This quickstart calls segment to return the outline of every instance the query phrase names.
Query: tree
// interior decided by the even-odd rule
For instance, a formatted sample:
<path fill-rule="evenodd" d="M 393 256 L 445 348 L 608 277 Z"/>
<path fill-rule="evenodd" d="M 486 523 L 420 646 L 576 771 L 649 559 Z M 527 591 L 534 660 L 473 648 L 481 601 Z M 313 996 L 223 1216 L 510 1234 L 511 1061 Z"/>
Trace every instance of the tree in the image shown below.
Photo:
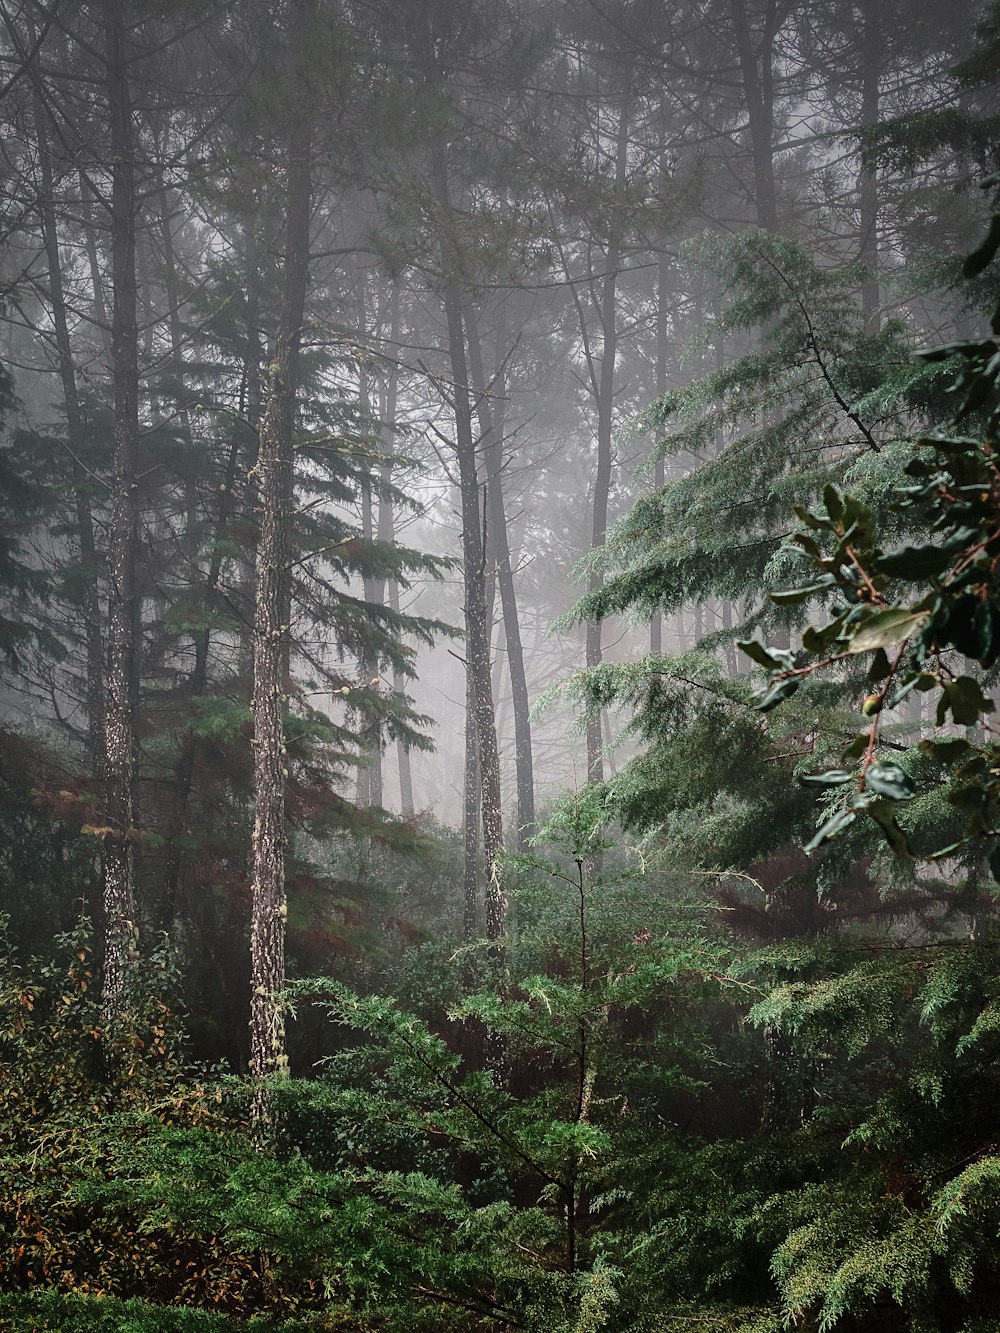
<path fill-rule="evenodd" d="M 993 443 L 1000 421 L 995 338 L 924 351 L 923 362 L 959 366 L 951 388 L 959 400 L 949 432 L 918 437 L 903 468 L 910 483 L 900 488 L 895 507 L 904 533 L 916 539 L 895 549 L 884 550 L 872 513 L 860 499 L 829 484 L 823 492 L 823 507 L 798 511 L 806 527 L 792 535 L 792 544 L 804 553 L 814 576 L 804 589 L 771 595 L 807 603 L 832 594 L 838 597 L 827 623 L 805 629 L 800 654 L 777 657 L 755 641 L 744 646 L 754 660 L 768 669 L 770 684 L 759 706 L 768 710 L 794 694 L 803 682 L 858 658 L 867 665 L 868 693 L 861 707 L 867 723 L 842 753 L 850 767 L 802 777 L 804 782 L 844 794 L 808 846 L 819 848 L 865 813 L 878 825 L 897 854 L 913 855 L 895 816 L 900 803 L 912 800 L 918 792 L 911 775 L 885 753 L 885 717 L 915 690 L 936 698 L 935 725 L 983 729 L 982 738 L 943 734 L 921 741 L 921 748 L 949 774 L 945 799 L 965 816 L 964 836 L 933 853 L 937 859 L 976 850 L 983 839 L 991 849 L 998 823 L 1000 786 L 995 780 L 995 745 L 987 718 L 996 708 L 988 693 L 991 670 L 1000 658 L 1000 616 L 995 568 L 1000 555 L 1000 477 Z M 965 262 L 964 277 L 978 277 L 1000 249 L 1000 217 L 994 216 L 986 239 Z M 980 439 L 957 436 L 957 428 L 968 421 L 980 421 Z M 990 326 L 1000 334 L 1000 310 Z M 982 674 L 969 674 L 971 664 L 977 664 Z"/>
<path fill-rule="evenodd" d="M 285 974 L 285 798 L 284 721 L 289 685 L 291 594 L 290 524 L 293 499 L 293 449 L 299 357 L 308 281 L 311 197 L 311 137 L 310 96 L 303 57 L 315 0 L 296 0 L 290 11 L 287 41 L 292 52 L 290 124 L 286 150 L 284 287 L 275 356 L 269 369 L 256 467 L 260 497 L 261 526 L 257 547 L 253 658 L 254 772 L 255 819 L 252 840 L 252 875 L 250 1069 L 256 1079 L 287 1070 L 281 997 Z"/>

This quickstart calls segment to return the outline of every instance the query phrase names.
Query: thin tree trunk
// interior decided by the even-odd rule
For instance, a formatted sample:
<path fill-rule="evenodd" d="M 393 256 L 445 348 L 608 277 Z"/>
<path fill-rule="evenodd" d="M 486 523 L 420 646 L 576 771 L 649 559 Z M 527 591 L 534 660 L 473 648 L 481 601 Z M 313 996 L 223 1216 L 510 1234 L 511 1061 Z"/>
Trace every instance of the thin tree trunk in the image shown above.
<path fill-rule="evenodd" d="M 759 226 L 772 233 L 778 232 L 778 213 L 773 161 L 773 48 L 779 22 L 777 0 L 767 0 L 759 46 L 755 46 L 750 27 L 746 0 L 729 0 L 747 108 L 753 168 L 755 204 Z"/>
<path fill-rule="evenodd" d="M 254 632 L 253 728 L 255 821 L 252 835 L 250 1072 L 255 1081 L 287 1070 L 284 1019 L 279 995 L 285 984 L 285 850 L 286 846 L 284 721 L 289 687 L 290 546 L 293 498 L 293 437 L 301 336 L 308 279 L 311 190 L 311 125 L 304 96 L 289 132 L 286 183 L 284 286 L 279 327 L 261 426 L 257 467 L 260 525 L 257 551 Z M 304 25 L 314 10 L 314 0 L 294 0 L 290 23 L 290 40 L 297 48 L 304 40 Z M 253 1111 L 258 1122 L 267 1118 L 268 1106 L 259 1083 Z"/>
<path fill-rule="evenodd" d="M 239 407 L 239 422 L 234 423 L 234 432 L 218 497 L 213 528 L 212 551 L 204 578 L 205 596 L 210 600 L 218 589 L 224 561 L 222 540 L 237 508 L 241 458 L 248 446 L 241 423 L 249 417 L 255 430 L 260 411 L 260 363 L 259 338 L 256 328 L 259 283 L 252 243 L 248 242 L 246 287 L 248 315 L 248 338 L 243 370 Z M 164 929 L 170 929 L 184 897 L 185 856 L 182 838 L 188 827 L 188 813 L 199 748 L 197 739 L 189 727 L 185 730 L 175 771 L 173 811 L 171 815 L 167 872 L 167 893 L 161 920 Z M 211 642 L 211 629 L 205 626 L 193 632 L 195 656 L 187 687 L 191 699 L 202 698 L 208 685 Z M 180 325 L 172 331 L 172 342 L 178 362 L 180 355 Z"/>
<path fill-rule="evenodd" d="M 859 214 L 860 236 L 859 259 L 870 272 L 862 287 L 862 310 L 865 332 L 875 336 L 881 327 L 878 240 L 878 182 L 874 167 L 862 168 L 859 185 Z M 881 42 L 882 38 L 879 11 L 880 0 L 865 0 L 862 42 L 862 125 L 872 126 L 878 123 L 880 111 L 880 93 L 879 82 L 882 60 Z"/>
<path fill-rule="evenodd" d="M 600 302 L 601 331 L 603 340 L 596 389 L 598 456 L 593 498 L 591 548 L 594 552 L 604 544 L 607 530 L 612 461 L 613 410 L 618 333 L 616 301 L 618 274 L 621 258 L 620 236 L 616 219 L 605 253 L 605 271 Z M 616 145 L 614 193 L 616 200 L 622 197 L 626 182 L 631 93 L 631 77 L 628 77 L 623 95 Z M 588 782 L 602 782 L 604 774 L 601 714 L 597 712 L 588 718 L 586 734 Z M 592 617 L 588 622 L 586 634 L 586 664 L 589 671 L 598 667 L 603 659 L 601 621 Z M 604 580 L 596 568 L 590 576 L 589 591 L 598 591 Z"/>
<path fill-rule="evenodd" d="M 247 261 L 247 327 L 245 411 L 244 418 L 248 435 L 248 445 L 255 461 L 258 454 L 263 407 L 263 377 L 264 351 L 260 321 L 262 278 L 260 267 L 265 248 L 258 244 L 253 221 L 249 219 L 242 228 Z M 241 572 L 239 593 L 241 604 L 248 609 L 246 621 L 252 621 L 256 598 L 256 554 L 255 537 L 251 528 L 251 549 Z M 244 511 L 251 515 L 259 512 L 257 476 L 255 465 L 246 472 L 243 500 Z M 242 678 L 253 679 L 253 636 L 252 632 L 241 635 L 238 669 Z"/>
<path fill-rule="evenodd" d="M 483 845 L 486 877 L 485 924 L 487 938 L 494 942 L 501 938 L 506 908 L 500 881 L 500 860 L 503 848 L 499 760 L 490 677 L 490 649 L 484 581 L 484 550 L 480 523 L 479 488 L 461 300 L 453 275 L 457 270 L 457 254 L 448 230 L 451 206 L 447 168 L 443 145 L 436 145 L 434 167 L 439 200 L 444 211 L 441 251 L 442 271 L 447 275 L 444 298 L 455 423 L 455 443 L 459 472 L 462 519 L 462 542 L 465 595 L 466 669 L 472 678 L 482 797 Z"/>
<path fill-rule="evenodd" d="M 482 801 L 479 764 L 478 731 L 476 717 L 476 693 L 472 673 L 466 670 L 465 752 L 463 794 L 463 825 L 464 847 L 463 876 L 463 939 L 469 943 L 478 933 L 479 873 L 481 806 Z"/>
<path fill-rule="evenodd" d="M 466 310 L 466 322 L 470 365 L 476 398 L 486 473 L 487 510 L 495 560 L 496 575 L 502 610 L 514 726 L 515 768 L 518 813 L 515 837 L 516 851 L 525 852 L 535 824 L 534 787 L 529 698 L 507 526 L 502 477 L 505 406 L 502 395 L 498 395 L 495 407 L 492 397 L 503 380 L 505 324 L 498 313 L 496 364 L 497 368 L 492 385 L 486 385 L 481 344 L 471 311 Z"/>
<path fill-rule="evenodd" d="M 100 344 L 106 343 L 109 326 L 109 321 L 100 269 L 96 238 L 96 232 L 93 218 L 92 191 L 84 173 L 80 171 L 79 178 L 84 240 L 91 280 L 93 318 L 96 326 L 97 340 Z"/>
<path fill-rule="evenodd" d="M 393 284 L 390 302 L 390 341 L 392 349 L 388 372 L 384 381 L 384 394 L 381 406 L 383 456 L 382 460 L 378 526 L 379 540 L 389 544 L 395 542 L 395 522 L 391 487 L 395 446 L 394 434 L 398 397 L 399 370 L 396 351 L 400 333 L 400 295 L 398 285 Z M 404 740 L 398 739 L 397 744 L 397 762 L 400 791 L 400 810 L 404 819 L 412 819 L 415 813 L 413 794 L 410 752 Z M 390 577 L 387 583 L 387 600 L 391 611 L 398 616 L 400 609 L 398 580 Z M 395 695 L 402 696 L 405 691 L 406 681 L 403 672 L 394 667 L 393 688 Z"/>
<path fill-rule="evenodd" d="M 88 757 L 92 772 L 98 777 L 102 773 L 105 757 L 104 674 L 97 550 L 93 516 L 87 493 L 88 481 L 80 461 L 84 448 L 84 432 L 66 311 L 54 201 L 52 168 L 44 110 L 39 89 L 35 86 L 34 117 L 41 182 L 39 206 L 46 254 L 53 323 L 72 464 L 75 515 L 82 573 L 81 609 L 85 644 L 85 696 L 87 701 Z"/>
<path fill-rule="evenodd" d="M 136 208 L 132 114 L 126 50 L 123 0 L 110 0 L 105 19 L 112 180 L 111 223 L 113 300 L 112 353 L 114 410 L 112 480 L 108 550 L 108 648 L 105 767 L 109 832 L 105 837 L 103 1006 L 106 1020 L 113 1024 L 125 1013 L 128 963 L 135 935 L 134 837 L 136 764 L 135 721 L 137 697 L 139 640 L 136 568 L 139 542 L 139 507 L 137 473 L 138 413 L 138 358 L 135 250 Z"/>
<path fill-rule="evenodd" d="M 656 343 L 655 393 L 658 400 L 665 396 L 667 384 L 668 323 L 667 312 L 668 266 L 667 257 L 661 250 L 657 265 L 657 308 Z M 663 638 L 663 613 L 657 609 L 653 614 L 650 629 L 650 651 L 657 654 L 662 652 Z M 665 485 L 665 460 L 657 442 L 657 454 L 654 465 L 654 488 L 658 494 Z"/>
<path fill-rule="evenodd" d="M 384 804 L 381 738 L 378 720 L 368 724 L 363 734 L 363 744 L 367 766 L 359 768 L 356 789 L 356 800 L 359 805 L 380 807 Z M 361 484 L 362 536 L 366 542 L 372 542 L 375 538 L 371 469 L 367 467 Z M 365 423 L 371 428 L 371 398 L 367 369 L 362 365 L 359 371 L 359 402 Z M 385 582 L 366 575 L 363 579 L 364 601 L 369 605 L 383 606 Z M 377 678 L 378 663 L 374 656 L 368 654 L 360 662 L 361 674 L 366 683 Z M 362 303 L 360 335 L 363 343 L 366 338 L 364 304 Z"/>

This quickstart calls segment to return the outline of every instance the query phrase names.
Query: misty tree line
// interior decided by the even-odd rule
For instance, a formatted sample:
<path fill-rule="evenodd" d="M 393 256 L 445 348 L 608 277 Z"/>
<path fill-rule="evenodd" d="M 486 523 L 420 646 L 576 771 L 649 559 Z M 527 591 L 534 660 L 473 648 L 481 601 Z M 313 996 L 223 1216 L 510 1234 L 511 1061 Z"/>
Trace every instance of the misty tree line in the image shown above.
<path fill-rule="evenodd" d="M 865 265 L 860 294 L 868 333 L 890 305 L 930 335 L 952 317 L 893 273 L 932 260 L 913 209 L 929 182 L 861 157 L 864 130 L 892 117 L 928 115 L 955 96 L 949 69 L 969 38 L 972 6 L 727 1 L 697 4 L 321 4 L 304 0 L 286 7 L 86 6 L 65 12 L 27 3 L 4 14 L 4 342 L 11 379 L 7 649 L 7 717 L 51 735 L 60 760 L 49 781 L 100 841 L 106 1002 L 116 1009 L 137 925 L 169 928 L 191 911 L 200 879 L 238 883 L 251 833 L 255 1070 L 269 1069 L 282 1051 L 270 998 L 283 975 L 287 825 L 312 835 L 383 827 L 383 749 L 394 746 L 402 817 L 415 814 L 410 752 L 426 745 L 427 724 L 407 694 L 421 643 L 458 618 L 454 602 L 417 615 L 406 589 L 460 561 L 465 695 L 465 924 L 472 937 L 484 892 L 486 935 L 497 940 L 504 924 L 498 864 L 505 839 L 523 851 L 536 819 L 531 704 L 562 669 L 602 663 L 602 624 L 592 618 L 575 660 L 533 670 L 520 628 L 533 601 L 544 618 L 567 608 L 569 575 L 633 493 L 645 443 L 625 428 L 652 399 L 749 348 L 758 334 L 712 335 L 719 300 L 684 246 L 692 237 L 747 228 L 807 240 L 819 263 Z M 417 524 L 454 506 L 462 540 L 425 557 L 398 543 L 419 504 Z M 693 599 L 692 638 L 740 620 L 739 599 Z M 585 731 L 587 780 L 604 779 L 608 714 L 591 707 Z M 513 783 L 501 772 L 495 709 L 501 690 L 510 698 Z M 655 612 L 648 638 L 654 652 L 684 629 Z M 934 162 L 935 191 L 970 168 L 956 157 Z M 596 594 L 604 576 L 596 561 L 585 577 Z M 445 485 L 427 509 L 428 477 Z"/>
<path fill-rule="evenodd" d="M 231 1316 L 263 1329 L 560 1333 L 676 1331 L 990 1333 L 1000 1297 L 996 937 L 1000 784 L 993 702 L 1000 651 L 1000 315 L 997 304 L 1000 7 L 971 0 L 245 0 L 231 3 L 17 0 L 0 9 L 0 1319 L 18 1309 L 31 1328 L 221 1329 Z"/>

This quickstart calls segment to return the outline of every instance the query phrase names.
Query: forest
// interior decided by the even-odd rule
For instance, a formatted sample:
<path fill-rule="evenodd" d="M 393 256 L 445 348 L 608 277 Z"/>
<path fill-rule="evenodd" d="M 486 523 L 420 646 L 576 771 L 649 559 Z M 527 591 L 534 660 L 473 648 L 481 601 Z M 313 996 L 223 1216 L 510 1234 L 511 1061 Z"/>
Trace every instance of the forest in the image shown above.
<path fill-rule="evenodd" d="M 1000 0 L 0 0 L 0 1329 L 37 1333 L 998 1333 L 1000 1318 Z"/>

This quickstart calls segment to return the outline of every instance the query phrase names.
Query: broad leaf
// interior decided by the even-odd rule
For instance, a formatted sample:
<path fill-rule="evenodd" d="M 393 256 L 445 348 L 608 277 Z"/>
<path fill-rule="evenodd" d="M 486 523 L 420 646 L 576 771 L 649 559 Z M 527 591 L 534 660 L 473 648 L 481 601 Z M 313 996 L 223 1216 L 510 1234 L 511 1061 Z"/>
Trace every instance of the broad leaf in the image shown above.
<path fill-rule="evenodd" d="M 757 711 L 768 712 L 796 692 L 800 683 L 800 677 L 790 677 L 776 682 L 756 704 Z"/>
<path fill-rule="evenodd" d="M 799 776 L 799 781 L 803 786 L 836 787 L 845 785 L 853 781 L 853 774 L 844 770 L 833 769 L 817 774 L 803 774 Z"/>
<path fill-rule="evenodd" d="M 858 814 L 853 810 L 839 810 L 819 828 L 811 840 L 804 846 L 804 851 L 808 853 L 814 851 L 837 835 L 856 820 Z"/>
<path fill-rule="evenodd" d="M 905 640 L 927 620 L 927 611 L 914 611 L 909 608 L 897 608 L 893 607 L 876 613 L 862 623 L 849 642 L 847 652 L 855 654 L 896 645 Z"/>
<path fill-rule="evenodd" d="M 904 801 L 912 799 L 917 794 L 912 780 L 906 772 L 896 764 L 887 762 L 873 764 L 866 772 L 865 783 L 868 789 L 877 795 L 892 801 Z"/>

